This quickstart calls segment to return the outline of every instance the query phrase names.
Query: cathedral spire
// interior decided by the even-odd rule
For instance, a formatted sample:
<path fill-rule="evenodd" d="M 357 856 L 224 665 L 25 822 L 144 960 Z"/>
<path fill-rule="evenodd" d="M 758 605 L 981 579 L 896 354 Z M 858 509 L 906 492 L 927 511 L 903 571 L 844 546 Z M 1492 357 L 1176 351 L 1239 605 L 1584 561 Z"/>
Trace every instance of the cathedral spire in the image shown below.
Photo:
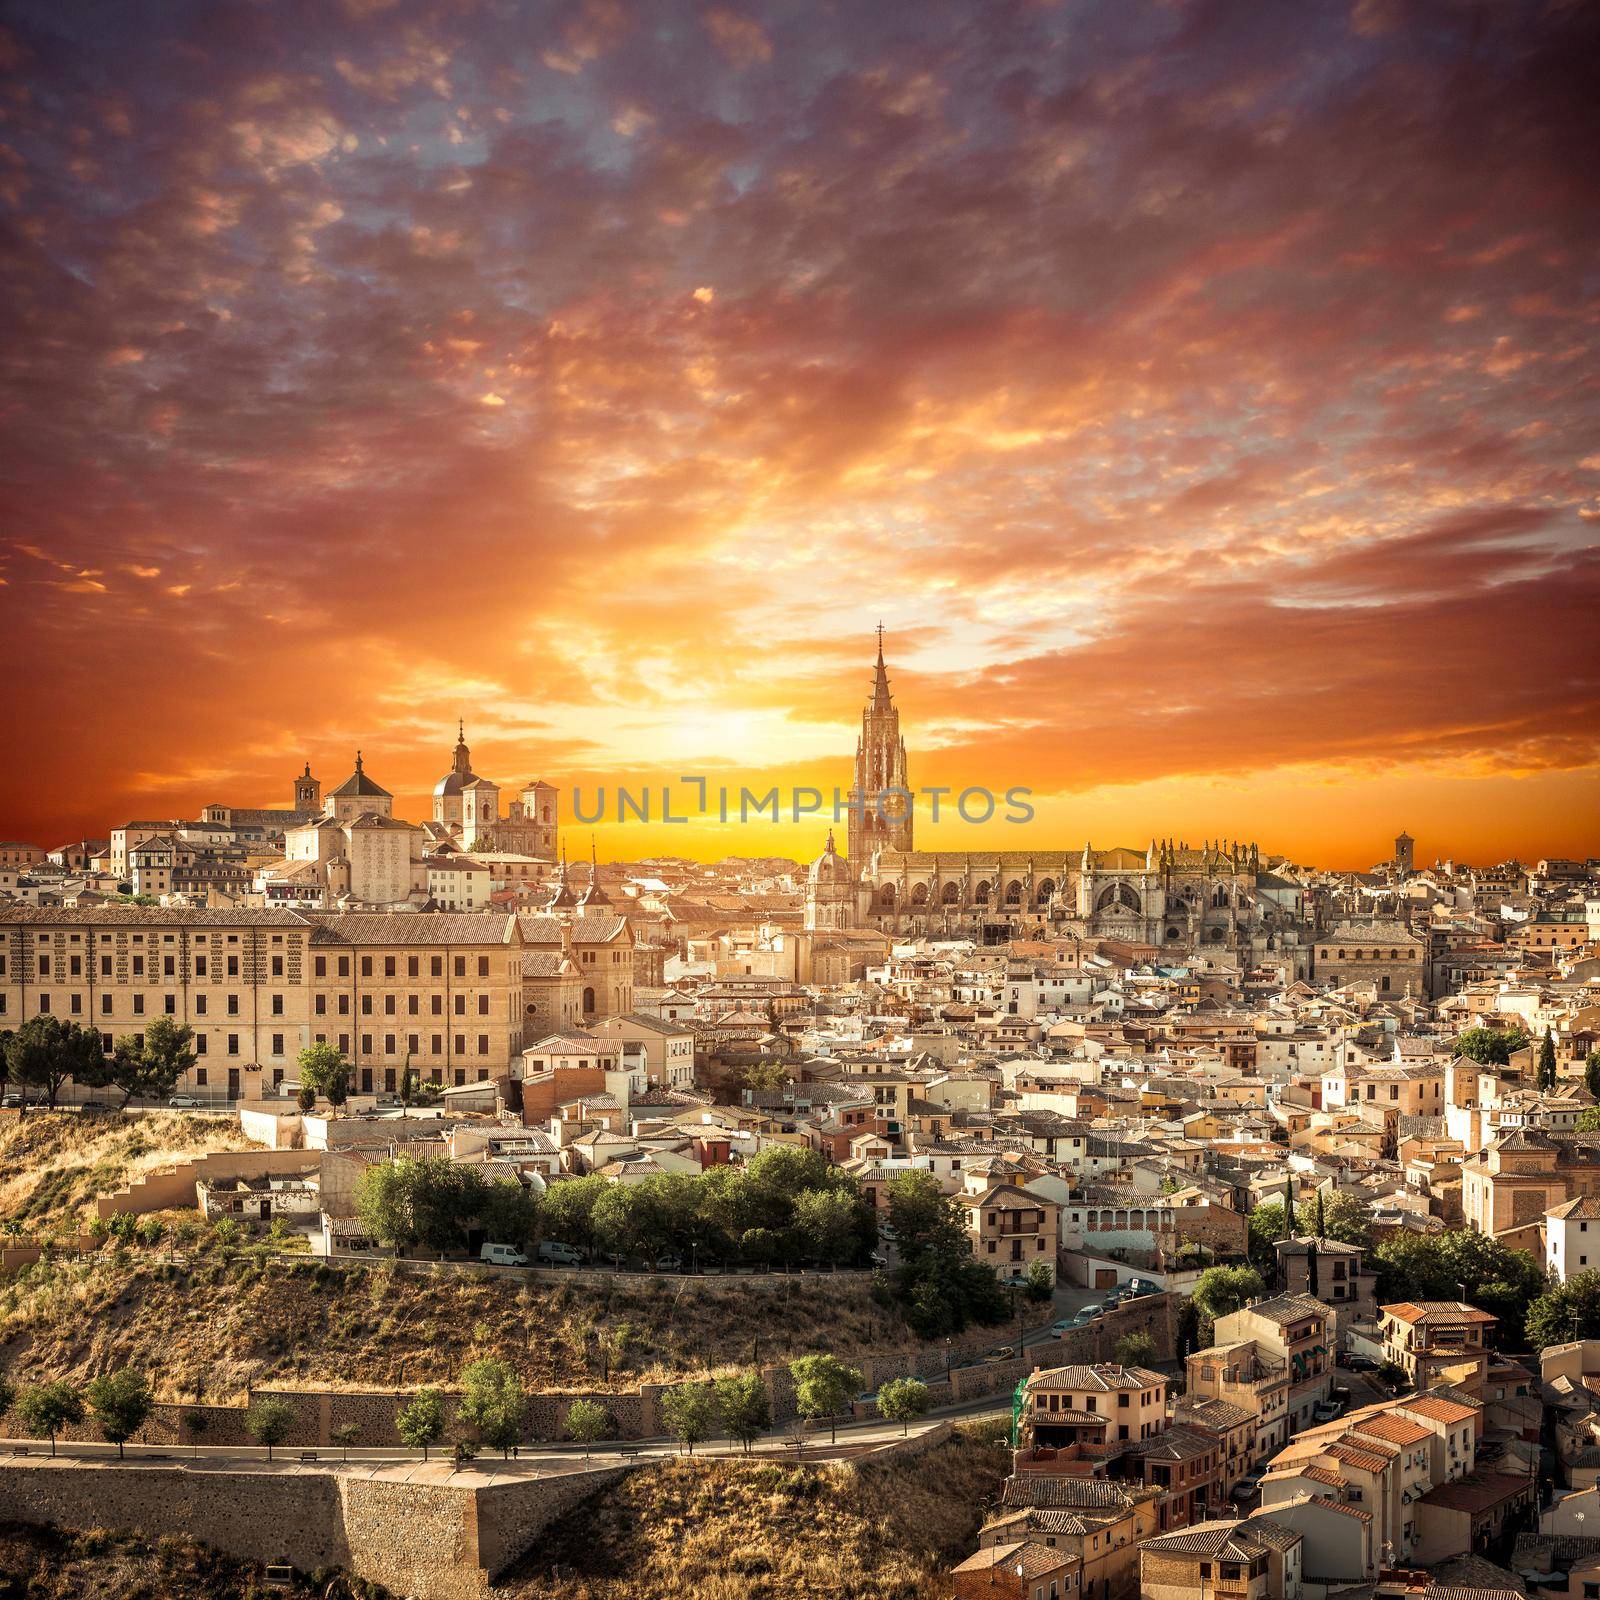
<path fill-rule="evenodd" d="M 881 849 L 911 850 L 913 846 L 913 825 L 905 746 L 899 730 L 899 713 L 892 700 L 884 653 L 884 627 L 881 622 L 876 627 L 877 643 L 873 690 L 863 712 L 847 826 L 846 851 L 849 860 L 864 864 Z"/>
<path fill-rule="evenodd" d="M 891 697 L 883 650 L 884 627 L 881 621 L 877 626 L 877 652 L 874 684 L 871 709 L 877 713 L 890 709 Z"/>

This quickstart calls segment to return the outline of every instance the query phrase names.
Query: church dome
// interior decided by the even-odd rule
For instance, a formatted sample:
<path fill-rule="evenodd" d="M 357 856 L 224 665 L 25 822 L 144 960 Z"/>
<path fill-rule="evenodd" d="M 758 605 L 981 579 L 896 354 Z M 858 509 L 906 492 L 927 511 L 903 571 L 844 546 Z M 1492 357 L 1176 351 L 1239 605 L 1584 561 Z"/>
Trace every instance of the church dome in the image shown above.
<path fill-rule="evenodd" d="M 452 769 L 438 782 L 433 792 L 435 798 L 460 795 L 468 784 L 478 781 L 470 766 L 470 750 L 464 740 L 464 724 L 458 727 L 458 742 L 455 748 Z"/>
<path fill-rule="evenodd" d="M 824 851 L 811 863 L 808 872 L 808 880 L 812 885 L 846 883 L 851 879 L 848 861 L 837 853 L 832 832 L 830 831 Z"/>

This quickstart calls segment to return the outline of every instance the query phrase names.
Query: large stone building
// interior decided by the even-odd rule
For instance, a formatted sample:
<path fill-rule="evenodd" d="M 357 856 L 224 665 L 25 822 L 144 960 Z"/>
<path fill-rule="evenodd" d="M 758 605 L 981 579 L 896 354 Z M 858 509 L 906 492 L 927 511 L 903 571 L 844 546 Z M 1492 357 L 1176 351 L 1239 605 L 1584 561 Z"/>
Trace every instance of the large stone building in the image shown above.
<path fill-rule="evenodd" d="M 1425 993 L 1426 943 L 1394 919 L 1365 919 L 1342 920 L 1315 939 L 1314 975 L 1320 981 L 1342 987 L 1356 982 L 1371 981 L 1379 996 L 1409 996 L 1420 999 Z"/>
<path fill-rule="evenodd" d="M 904 741 L 890 691 L 880 632 L 874 686 L 863 716 L 853 778 L 845 858 L 838 855 L 832 839 L 808 871 L 805 912 L 807 929 L 875 928 L 894 935 L 949 935 L 981 938 L 986 944 L 1042 934 L 1110 937 L 1175 950 L 1213 948 L 1251 959 L 1278 948 L 1300 956 L 1298 918 L 1257 891 L 1262 862 L 1256 845 L 1218 841 L 1191 848 L 1186 842 L 1151 840 L 1146 848 L 945 851 L 915 850 Z"/>
<path fill-rule="evenodd" d="M 522 931 L 516 916 L 425 913 L 302 913 L 285 910 L 112 907 L 81 909 L 0 907 L 0 1028 L 14 1028 L 35 1015 L 49 1014 L 99 1030 L 105 1047 L 162 1015 L 194 1030 L 198 1064 L 184 1087 L 221 1095 L 295 1079 L 298 1052 L 313 1042 L 331 1042 L 353 1063 L 358 1091 L 394 1090 L 407 1061 L 424 1079 L 459 1085 L 504 1074 L 527 1040 Z"/>

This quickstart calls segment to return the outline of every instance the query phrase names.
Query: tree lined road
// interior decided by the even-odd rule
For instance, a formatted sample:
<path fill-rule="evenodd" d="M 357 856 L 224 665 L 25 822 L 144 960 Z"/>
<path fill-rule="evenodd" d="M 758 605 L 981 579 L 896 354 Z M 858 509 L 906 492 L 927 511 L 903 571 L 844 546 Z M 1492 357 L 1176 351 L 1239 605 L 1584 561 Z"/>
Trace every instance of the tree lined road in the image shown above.
<path fill-rule="evenodd" d="M 270 1463 L 264 1448 L 251 1445 L 198 1446 L 127 1444 L 123 1465 L 181 1466 L 199 1471 L 252 1470 L 279 1472 L 358 1470 L 421 1481 L 539 1476 L 601 1468 L 684 1454 L 678 1441 L 660 1437 L 647 1440 L 613 1442 L 588 1449 L 581 1443 L 552 1443 L 523 1448 L 511 1461 L 485 1454 L 462 1466 L 436 1451 L 426 1464 L 414 1450 L 350 1448 L 348 1463 L 337 1444 L 309 1450 L 279 1446 Z M 986 1415 L 1009 1416 L 1009 1403 L 993 1395 L 927 1413 L 903 1432 L 902 1424 L 875 1418 L 838 1424 L 837 1441 L 831 1443 L 826 1430 L 775 1433 L 758 1440 L 748 1453 L 732 1440 L 710 1440 L 694 1449 L 695 1458 L 782 1459 L 821 1462 L 853 1459 L 876 1447 L 922 1436 L 942 1424 Z M 62 1441 L 54 1458 L 61 1462 L 119 1462 L 116 1446 L 92 1441 Z M 46 1464 L 52 1459 L 47 1441 L 0 1439 L 0 1462 Z"/>

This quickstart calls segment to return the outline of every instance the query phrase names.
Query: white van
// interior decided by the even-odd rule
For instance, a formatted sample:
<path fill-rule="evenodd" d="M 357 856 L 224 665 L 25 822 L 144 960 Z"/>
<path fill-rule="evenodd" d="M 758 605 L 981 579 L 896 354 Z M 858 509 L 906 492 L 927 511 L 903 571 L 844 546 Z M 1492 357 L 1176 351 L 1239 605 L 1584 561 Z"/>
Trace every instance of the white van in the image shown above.
<path fill-rule="evenodd" d="M 582 1257 L 578 1251 L 565 1243 L 553 1241 L 543 1241 L 538 1244 L 536 1252 L 538 1261 L 550 1265 L 576 1266 L 581 1264 Z"/>
<path fill-rule="evenodd" d="M 523 1252 L 508 1244 L 486 1243 L 481 1247 L 480 1258 L 482 1262 L 494 1265 L 522 1267 L 528 1265 L 528 1258 Z"/>

